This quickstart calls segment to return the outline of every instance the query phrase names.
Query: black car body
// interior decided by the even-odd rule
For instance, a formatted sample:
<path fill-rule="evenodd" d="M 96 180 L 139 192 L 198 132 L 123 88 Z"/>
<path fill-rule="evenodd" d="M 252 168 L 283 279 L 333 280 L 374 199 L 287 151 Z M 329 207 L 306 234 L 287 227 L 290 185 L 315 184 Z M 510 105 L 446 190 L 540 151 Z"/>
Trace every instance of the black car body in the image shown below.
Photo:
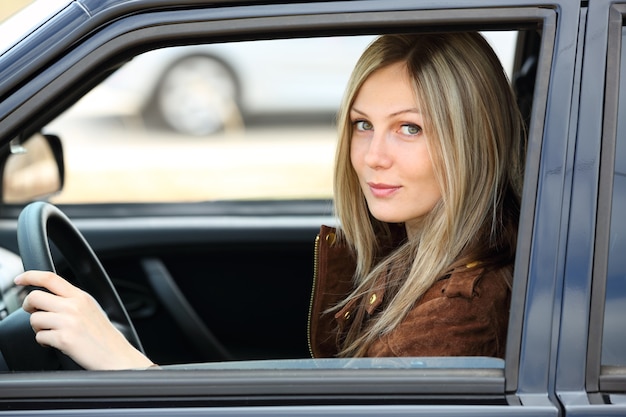
<path fill-rule="evenodd" d="M 165 366 L 162 370 L 112 372 L 50 371 L 3 372 L 0 376 L 0 415 L 125 415 L 129 416 L 262 415 L 272 416 L 427 415 L 613 416 L 626 414 L 626 281 L 626 267 L 621 266 L 625 244 L 623 166 L 626 162 L 622 101 L 626 90 L 619 79 L 623 70 L 622 37 L 626 3 L 610 0 L 373 0 L 298 2 L 254 1 L 77 0 L 69 2 L 0 56 L 0 140 L 6 160 L 10 141 L 31 137 L 133 55 L 158 47 L 222 41 L 453 30 L 519 30 L 513 81 L 529 128 L 526 170 L 506 356 L 504 360 L 489 358 L 410 358 L 394 360 L 307 360 L 306 319 L 313 266 L 313 240 L 321 223 L 334 223 L 329 200 L 243 201 L 146 204 L 60 204 L 102 260 L 126 302 L 146 351 Z M 5 201 L 0 205 L 0 246 L 8 251 L 2 266 L 15 265 L 17 216 L 25 204 Z M 218 361 L 202 347 L 211 340 L 201 329 L 209 330 L 237 361 Z M 181 291 L 182 298 L 162 298 L 158 290 L 172 283 Z M 165 266 L 165 277 L 157 278 L 148 271 Z M 221 279 L 206 280 L 207 271 Z"/>

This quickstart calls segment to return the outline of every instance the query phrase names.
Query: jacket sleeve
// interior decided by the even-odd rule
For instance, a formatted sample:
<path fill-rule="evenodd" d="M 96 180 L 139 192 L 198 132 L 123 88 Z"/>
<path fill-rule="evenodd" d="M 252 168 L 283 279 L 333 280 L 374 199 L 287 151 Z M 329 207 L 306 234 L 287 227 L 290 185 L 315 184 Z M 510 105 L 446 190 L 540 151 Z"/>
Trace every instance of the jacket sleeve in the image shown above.
<path fill-rule="evenodd" d="M 381 336 L 368 350 L 368 356 L 384 357 L 395 356 L 485 356 L 504 357 L 510 298 L 510 288 L 500 272 L 486 272 L 477 268 L 453 274 L 449 278 L 440 280 L 433 285 L 399 325 L 392 331 Z"/>

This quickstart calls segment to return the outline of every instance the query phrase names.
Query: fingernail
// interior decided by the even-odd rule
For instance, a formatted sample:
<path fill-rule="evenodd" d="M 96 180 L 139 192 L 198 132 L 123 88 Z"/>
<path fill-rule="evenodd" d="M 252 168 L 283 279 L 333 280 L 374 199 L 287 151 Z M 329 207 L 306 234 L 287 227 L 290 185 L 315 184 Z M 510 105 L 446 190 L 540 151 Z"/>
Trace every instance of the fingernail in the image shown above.
<path fill-rule="evenodd" d="M 21 274 L 17 276 L 14 279 L 14 283 L 17 285 L 21 285 L 22 283 L 22 276 Z"/>

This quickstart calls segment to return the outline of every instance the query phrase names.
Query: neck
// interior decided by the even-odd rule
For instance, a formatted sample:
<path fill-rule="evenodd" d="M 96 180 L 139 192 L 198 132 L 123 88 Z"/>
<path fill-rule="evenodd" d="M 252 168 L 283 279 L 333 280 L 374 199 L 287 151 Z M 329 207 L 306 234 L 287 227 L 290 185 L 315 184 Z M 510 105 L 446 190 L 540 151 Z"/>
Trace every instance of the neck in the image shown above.
<path fill-rule="evenodd" d="M 420 219 L 415 219 L 405 222 L 405 227 L 408 239 L 412 239 L 413 238 L 420 233 L 423 227 L 423 221 Z"/>

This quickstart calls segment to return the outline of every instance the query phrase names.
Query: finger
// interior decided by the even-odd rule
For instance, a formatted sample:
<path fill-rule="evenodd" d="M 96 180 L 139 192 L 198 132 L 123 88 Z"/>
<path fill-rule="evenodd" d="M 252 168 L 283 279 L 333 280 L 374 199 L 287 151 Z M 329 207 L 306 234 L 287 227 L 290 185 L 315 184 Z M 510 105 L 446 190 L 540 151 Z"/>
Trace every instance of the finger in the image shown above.
<path fill-rule="evenodd" d="M 61 324 L 60 322 L 60 318 L 58 314 L 45 311 L 37 311 L 32 313 L 30 317 L 30 324 L 33 330 L 37 333 L 41 331 L 49 330 L 58 328 Z"/>
<path fill-rule="evenodd" d="M 76 293 L 77 287 L 74 286 L 67 281 L 56 274 L 48 271 L 43 271 L 29 270 L 17 276 L 14 281 L 17 285 L 41 287 L 46 289 L 54 294 L 64 297 L 69 297 Z"/>
<path fill-rule="evenodd" d="M 30 315 L 30 325 L 35 332 L 50 330 L 62 330 L 64 334 L 69 334 L 80 335 L 84 330 L 81 326 L 80 320 L 78 320 L 74 317 L 61 314 L 54 312 L 38 311 Z"/>
<path fill-rule="evenodd" d="M 51 336 L 47 333 L 50 333 L 50 330 L 43 330 L 39 331 L 35 330 L 35 339 L 38 344 L 44 347 L 55 347 L 51 343 Z"/>
<path fill-rule="evenodd" d="M 51 330 L 46 330 L 36 331 L 35 338 L 36 342 L 42 346 L 55 348 L 59 350 L 63 353 L 65 353 L 64 345 L 61 340 L 62 331 L 55 330 Z"/>
<path fill-rule="evenodd" d="M 52 347 L 56 348 L 64 352 L 71 348 L 79 339 L 80 329 L 77 329 L 78 324 L 73 322 L 66 316 L 59 313 L 43 312 L 36 312 L 31 315 L 30 322 L 32 328 L 35 333 L 35 339 L 40 345 Z"/>
<path fill-rule="evenodd" d="M 36 312 L 30 315 L 30 324 L 35 334 L 35 340 L 41 345 L 47 347 L 55 347 L 54 339 L 56 339 L 53 332 L 58 321 L 55 317 L 56 313 L 42 312 Z"/>
<path fill-rule="evenodd" d="M 33 313 L 37 311 L 47 311 L 58 312 L 67 311 L 71 308 L 71 304 L 66 301 L 67 299 L 45 291 L 38 290 L 34 290 L 26 296 L 23 302 L 22 308 L 29 313 Z"/>

